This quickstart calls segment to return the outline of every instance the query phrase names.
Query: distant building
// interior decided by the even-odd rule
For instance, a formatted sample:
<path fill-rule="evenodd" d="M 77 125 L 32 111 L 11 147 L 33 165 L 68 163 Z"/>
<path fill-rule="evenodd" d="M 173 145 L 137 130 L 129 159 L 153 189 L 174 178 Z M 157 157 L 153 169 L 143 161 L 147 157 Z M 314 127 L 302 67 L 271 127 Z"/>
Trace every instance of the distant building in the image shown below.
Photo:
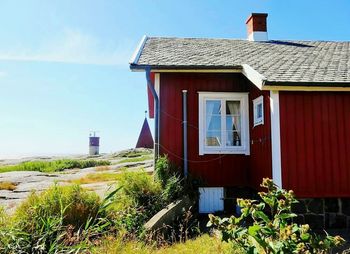
<path fill-rule="evenodd" d="M 153 148 L 154 144 L 153 138 L 148 124 L 147 118 L 145 118 L 140 134 L 136 145 L 136 148 Z"/>
<path fill-rule="evenodd" d="M 99 149 L 100 137 L 96 136 L 96 132 L 92 132 L 94 133 L 90 133 L 89 142 L 89 155 L 99 155 Z"/>

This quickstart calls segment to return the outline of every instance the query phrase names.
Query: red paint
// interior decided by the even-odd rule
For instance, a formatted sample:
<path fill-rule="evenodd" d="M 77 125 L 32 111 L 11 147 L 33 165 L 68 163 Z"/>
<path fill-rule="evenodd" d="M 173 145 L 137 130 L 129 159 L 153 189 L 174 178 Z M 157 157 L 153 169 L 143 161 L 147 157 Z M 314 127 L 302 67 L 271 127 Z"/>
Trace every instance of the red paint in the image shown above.
<path fill-rule="evenodd" d="M 148 123 L 147 118 L 145 118 L 140 134 L 136 145 L 136 148 L 152 148 L 154 147 L 154 143 L 150 129 Z"/>
<path fill-rule="evenodd" d="M 299 197 L 350 197 L 350 155 L 350 135 L 348 131 L 350 130 L 350 92 L 280 92 L 280 113 L 281 135 L 281 150 L 283 187 L 289 189 L 293 189 Z"/>
<path fill-rule="evenodd" d="M 250 135 L 251 143 L 250 147 L 251 151 L 250 158 L 250 171 L 249 178 L 251 186 L 255 188 L 259 187 L 261 183 L 263 178 L 272 178 L 271 138 L 270 106 L 270 102 L 269 91 L 260 91 L 255 85 L 250 85 L 249 98 L 250 129 Z M 264 96 L 263 102 L 264 110 L 264 125 L 259 125 L 254 127 L 253 116 L 253 100 L 261 95 Z"/>
<path fill-rule="evenodd" d="M 251 134 L 256 140 L 263 139 L 266 141 L 251 145 L 252 156 L 240 155 L 207 155 L 199 156 L 198 141 L 198 91 L 227 92 L 249 92 L 251 89 L 251 96 L 259 96 L 260 92 L 241 74 L 190 74 L 160 73 L 160 105 L 161 109 L 160 118 L 160 149 L 162 154 L 168 154 L 169 158 L 180 166 L 182 166 L 182 158 L 183 154 L 182 149 L 182 89 L 188 90 L 188 149 L 189 169 L 190 173 L 196 177 L 201 178 L 203 182 L 209 186 L 246 186 L 257 187 L 260 182 L 262 177 L 271 176 L 271 158 L 270 137 L 269 133 L 270 127 L 268 104 L 265 101 L 265 120 L 267 124 L 263 126 L 258 126 L 251 130 Z M 250 124 L 252 127 L 252 105 L 250 102 Z"/>

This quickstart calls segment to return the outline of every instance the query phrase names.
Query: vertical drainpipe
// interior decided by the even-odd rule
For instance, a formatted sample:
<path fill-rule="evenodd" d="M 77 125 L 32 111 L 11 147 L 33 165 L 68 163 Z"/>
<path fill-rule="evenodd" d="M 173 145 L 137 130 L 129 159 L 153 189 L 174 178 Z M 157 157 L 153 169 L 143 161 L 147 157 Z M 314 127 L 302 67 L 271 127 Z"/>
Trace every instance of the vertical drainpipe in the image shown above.
<path fill-rule="evenodd" d="M 155 127 L 154 134 L 155 135 L 154 142 L 154 168 L 155 166 L 159 156 L 159 115 L 160 109 L 159 98 L 156 92 L 150 76 L 151 68 L 148 67 L 145 69 L 146 73 L 147 85 L 151 92 L 153 96 L 154 100 L 154 116 L 155 124 L 154 129 Z"/>
<path fill-rule="evenodd" d="M 188 174 L 188 152 L 187 133 L 187 90 L 182 90 L 183 106 L 183 160 L 184 166 L 183 164 L 184 170 L 184 177 L 187 178 Z"/>

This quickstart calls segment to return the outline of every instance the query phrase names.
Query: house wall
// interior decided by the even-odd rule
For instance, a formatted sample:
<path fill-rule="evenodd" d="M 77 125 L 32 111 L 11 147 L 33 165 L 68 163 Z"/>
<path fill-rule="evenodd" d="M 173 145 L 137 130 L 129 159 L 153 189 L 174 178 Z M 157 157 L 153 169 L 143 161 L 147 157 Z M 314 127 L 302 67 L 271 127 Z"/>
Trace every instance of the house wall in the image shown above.
<path fill-rule="evenodd" d="M 281 155 L 282 165 L 282 180 L 284 188 L 295 190 L 298 197 L 350 197 L 350 132 L 350 92 L 280 92 Z"/>
<path fill-rule="evenodd" d="M 265 125 L 252 128 L 253 121 L 252 114 L 252 100 L 262 93 L 241 74 L 233 73 L 229 74 L 217 73 L 213 74 L 193 73 L 161 73 L 160 76 L 160 152 L 168 155 L 171 160 L 182 167 L 183 163 L 182 156 L 183 156 L 182 121 L 182 90 L 188 90 L 188 152 L 189 170 L 192 175 L 201 179 L 207 186 L 222 186 L 226 187 L 235 186 L 244 186 L 257 187 L 260 182 L 262 177 L 271 176 L 271 159 L 269 106 L 268 97 L 265 98 L 264 109 L 265 107 Z M 222 154 L 210 155 L 199 155 L 198 138 L 198 91 L 229 92 L 250 92 L 249 104 L 251 136 L 254 142 L 251 146 L 251 156 L 243 155 Z"/>
<path fill-rule="evenodd" d="M 267 177 L 272 179 L 272 167 L 271 144 L 271 132 L 270 109 L 270 95 L 269 91 L 262 91 L 252 84 L 249 87 L 249 97 L 250 105 L 249 103 L 250 125 L 250 133 L 251 143 L 250 148 L 251 148 L 249 177 L 250 181 L 252 187 L 256 188 L 260 186 L 262 179 Z M 253 120 L 253 100 L 261 95 L 263 96 L 264 114 L 264 125 L 259 125 L 254 127 Z"/>

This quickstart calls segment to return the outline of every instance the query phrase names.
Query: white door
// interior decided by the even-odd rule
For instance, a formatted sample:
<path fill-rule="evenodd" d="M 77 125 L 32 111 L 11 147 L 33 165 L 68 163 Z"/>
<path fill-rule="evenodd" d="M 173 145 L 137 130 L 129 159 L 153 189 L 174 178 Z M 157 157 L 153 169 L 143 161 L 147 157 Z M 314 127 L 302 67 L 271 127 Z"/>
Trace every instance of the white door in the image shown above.
<path fill-rule="evenodd" d="M 223 211 L 224 209 L 224 199 L 223 201 L 224 195 L 224 188 L 222 187 L 200 187 L 199 190 L 200 195 L 199 200 L 199 213 L 213 213 L 219 211 Z"/>

